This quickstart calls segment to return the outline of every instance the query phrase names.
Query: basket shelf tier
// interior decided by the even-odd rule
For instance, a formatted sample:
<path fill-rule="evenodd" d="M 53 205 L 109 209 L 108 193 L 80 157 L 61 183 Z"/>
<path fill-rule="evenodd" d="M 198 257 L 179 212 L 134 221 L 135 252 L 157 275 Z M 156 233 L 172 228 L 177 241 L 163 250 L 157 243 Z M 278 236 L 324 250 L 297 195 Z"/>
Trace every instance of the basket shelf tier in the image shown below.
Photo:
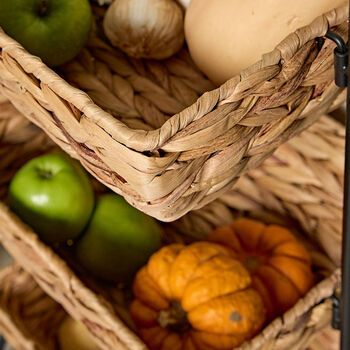
<path fill-rule="evenodd" d="M 342 181 L 343 168 L 341 160 L 344 154 L 344 127 L 324 115 L 320 120 L 303 133 L 279 148 L 277 152 L 260 167 L 241 177 L 239 189 L 231 191 L 200 209 L 192 211 L 174 222 L 163 224 L 165 232 L 164 243 L 204 239 L 213 228 L 230 223 L 235 217 L 243 215 L 285 225 L 293 229 L 307 247 L 311 255 L 317 283 L 311 291 L 281 317 L 276 319 L 254 338 L 241 346 L 238 350 L 274 350 L 303 349 L 323 329 L 329 324 L 332 314 L 332 296 L 340 285 L 340 252 L 341 228 L 338 223 L 341 217 Z M 140 350 L 148 349 L 135 333 L 128 311 L 130 291 L 93 280 L 73 262 L 70 248 L 59 247 L 54 250 L 42 243 L 36 234 L 8 209 L 6 203 L 8 184 L 16 170 L 27 160 L 52 148 L 53 144 L 46 135 L 19 114 L 15 113 L 11 105 L 2 98 L 0 113 L 0 171 L 2 175 L 0 186 L 0 241 L 22 267 L 48 295 L 61 305 L 75 319 L 85 324 L 101 349 Z M 96 181 L 95 190 L 102 191 L 101 185 Z"/>
<path fill-rule="evenodd" d="M 345 97 L 333 82 L 333 56 L 334 44 L 329 40 L 320 40 L 330 28 L 345 38 L 347 30 L 347 7 L 343 6 L 315 19 L 311 24 L 292 33 L 271 52 L 264 55 L 261 60 L 218 88 L 214 87 L 194 66 L 185 47 L 175 56 L 162 62 L 134 60 L 111 47 L 98 35 L 104 8 L 94 7 L 95 29 L 88 44 L 77 59 L 53 72 L 36 57 L 30 55 L 16 42 L 0 30 L 0 90 L 28 118 L 43 129 L 56 143 L 73 157 L 78 159 L 91 174 L 140 210 L 163 221 L 172 221 L 192 210 L 199 209 L 231 189 L 241 175 L 262 163 L 278 146 L 307 128 Z"/>
<path fill-rule="evenodd" d="M 62 307 L 56 302 L 45 294 L 32 277 L 20 267 L 14 263 L 0 271 L 0 331 L 15 350 L 59 350 L 58 337 L 57 331 L 67 315 Z M 339 342 L 337 332 L 327 328 L 308 346 L 308 350 L 339 350 Z"/>

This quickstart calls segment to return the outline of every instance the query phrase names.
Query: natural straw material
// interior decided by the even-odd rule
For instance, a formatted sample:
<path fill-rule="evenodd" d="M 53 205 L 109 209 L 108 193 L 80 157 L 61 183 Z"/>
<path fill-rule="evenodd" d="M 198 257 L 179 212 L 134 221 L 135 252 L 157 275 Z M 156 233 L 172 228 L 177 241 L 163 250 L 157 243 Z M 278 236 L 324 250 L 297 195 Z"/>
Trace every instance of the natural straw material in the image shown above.
<path fill-rule="evenodd" d="M 57 337 L 57 332 L 62 321 L 67 315 L 61 306 L 42 291 L 30 275 L 18 266 L 11 265 L 0 271 L 0 332 L 12 346 L 15 350 L 58 350 Z"/>
<path fill-rule="evenodd" d="M 77 159 L 98 179 L 116 192 L 123 195 L 131 204 L 150 215 L 165 221 L 173 221 L 191 210 L 200 208 L 230 190 L 241 175 L 256 167 L 274 151 L 278 146 L 307 128 L 343 98 L 333 82 L 333 55 L 334 45 L 330 40 L 321 41 L 329 27 L 346 38 L 348 9 L 344 6 L 315 19 L 311 24 L 291 34 L 258 62 L 216 89 L 194 66 L 185 47 L 179 54 L 163 62 L 135 60 L 112 48 L 97 34 L 101 32 L 100 23 L 104 12 L 102 8 L 94 8 L 96 24 L 89 43 L 76 60 L 59 69 L 60 76 L 48 68 L 37 58 L 30 55 L 17 43 L 0 30 L 0 90 L 31 120 L 42 128 L 64 150 Z"/>
<path fill-rule="evenodd" d="M 317 241 L 337 265 L 341 267 L 341 251 L 344 161 L 345 131 L 344 127 L 329 117 L 322 117 L 319 121 L 301 134 L 278 148 L 272 157 L 266 160 L 259 168 L 251 170 L 247 175 L 241 177 L 235 189 L 230 191 L 201 210 L 191 212 L 173 224 L 177 230 L 187 234 L 191 233 L 200 238 L 221 223 L 228 224 L 234 219 L 233 215 L 229 215 L 229 208 L 234 208 L 242 213 L 248 212 L 258 218 L 266 216 L 266 209 L 278 213 L 284 217 L 294 218 L 313 241 Z"/>
<path fill-rule="evenodd" d="M 312 257 L 314 269 L 319 282 L 313 289 L 282 317 L 275 320 L 256 337 L 242 346 L 239 350 L 302 350 L 318 332 L 328 325 L 331 318 L 331 296 L 340 284 L 340 271 L 337 267 L 337 257 L 333 258 L 333 250 L 327 251 L 330 259 L 318 244 L 337 247 L 334 252 L 340 251 L 340 226 L 334 226 L 334 232 L 328 236 L 322 228 L 339 219 L 339 198 L 333 193 L 335 184 L 342 189 L 340 164 L 333 160 L 333 151 L 339 152 L 339 157 L 343 157 L 344 128 L 327 117 L 323 118 L 310 128 L 304 139 L 303 134 L 294 140 L 300 140 L 296 145 L 290 141 L 261 167 L 257 170 L 252 171 L 240 180 L 246 183 L 241 192 L 230 192 L 220 199 L 197 211 L 193 211 L 174 223 L 164 225 L 168 241 L 188 241 L 194 237 L 203 238 L 212 228 L 231 222 L 234 217 L 244 214 L 262 219 L 267 222 L 277 221 L 302 233 L 300 226 L 304 227 L 305 234 L 301 236 Z M 76 273 L 67 263 L 70 259 L 69 252 L 58 249 L 59 254 L 43 244 L 32 230 L 24 224 L 9 210 L 5 204 L 0 204 L 0 240 L 4 246 L 24 269 L 29 272 L 44 291 L 62 305 L 72 317 L 84 323 L 94 336 L 101 349 L 142 350 L 148 349 L 134 333 L 128 312 L 129 291 L 91 281 L 82 273 Z M 10 107 L 7 113 L 0 113 L 0 124 L 4 132 L 0 133 L 0 151 L 4 148 L 9 155 L 0 158 L 0 172 L 2 176 L 1 191 L 1 199 L 5 201 L 8 183 L 16 170 L 26 159 L 50 147 L 42 133 L 24 122 L 18 114 L 10 118 Z M 292 188 L 296 194 L 284 197 L 283 192 L 272 189 L 267 185 L 272 182 Z M 310 143 L 310 150 L 299 151 L 298 144 Z M 308 205 L 311 192 L 313 196 L 314 210 Z M 316 147 L 319 138 L 322 133 L 323 147 Z M 292 177 L 285 176 L 287 170 L 300 175 Z M 322 205 L 331 209 L 327 216 L 322 209 Z M 334 181 L 318 179 L 326 174 Z M 328 240 L 325 245 L 320 237 Z M 312 167 L 317 160 L 318 168 Z M 17 128 L 12 122 L 17 119 Z M 308 226 L 304 223 L 305 219 L 310 222 Z M 183 234 L 192 234 L 191 238 Z M 66 262 L 61 257 L 65 256 Z"/>

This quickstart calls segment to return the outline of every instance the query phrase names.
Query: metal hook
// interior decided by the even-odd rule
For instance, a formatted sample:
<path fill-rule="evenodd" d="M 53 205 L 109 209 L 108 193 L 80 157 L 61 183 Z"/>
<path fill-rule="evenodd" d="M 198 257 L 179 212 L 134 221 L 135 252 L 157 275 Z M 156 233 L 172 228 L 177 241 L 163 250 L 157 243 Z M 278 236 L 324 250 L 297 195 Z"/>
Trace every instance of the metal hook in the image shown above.
<path fill-rule="evenodd" d="M 339 299 L 335 294 L 331 297 L 332 301 L 332 325 L 333 329 L 340 330 L 341 328 L 341 321 L 340 308 L 341 310 L 340 301 Z"/>
<path fill-rule="evenodd" d="M 325 36 L 329 39 L 336 43 L 337 46 L 334 51 L 334 57 L 335 79 L 335 84 L 340 87 L 344 89 L 347 85 L 347 81 L 348 55 L 348 48 L 342 37 L 336 33 L 328 30 Z"/>
<path fill-rule="evenodd" d="M 340 52 L 341 53 L 346 53 L 348 50 L 347 46 L 345 42 L 341 36 L 336 33 L 329 30 L 328 30 L 325 36 L 327 38 L 331 40 L 336 43 L 337 47 L 336 50 Z"/>

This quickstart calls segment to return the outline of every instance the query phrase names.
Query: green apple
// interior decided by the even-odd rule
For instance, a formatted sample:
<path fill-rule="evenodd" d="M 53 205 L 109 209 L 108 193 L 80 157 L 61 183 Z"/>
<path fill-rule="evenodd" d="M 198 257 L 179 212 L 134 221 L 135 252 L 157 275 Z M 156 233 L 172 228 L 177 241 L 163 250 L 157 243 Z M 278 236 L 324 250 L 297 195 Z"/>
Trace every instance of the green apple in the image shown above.
<path fill-rule="evenodd" d="M 91 274 L 100 279 L 111 282 L 129 282 L 140 267 L 145 264 L 151 255 L 160 248 L 161 240 L 161 228 L 154 219 L 139 211 L 130 205 L 121 197 L 115 194 L 105 194 L 97 200 L 96 207 L 88 227 L 85 233 L 76 244 L 76 257 L 81 266 L 85 268 Z"/>
<path fill-rule="evenodd" d="M 88 0 L 0 0 L 0 25 L 5 31 L 9 35 L 16 40 L 32 54 L 40 57 L 48 66 L 57 66 L 67 62 L 76 56 L 86 43 L 92 26 L 92 14 L 91 7 Z"/>
<path fill-rule="evenodd" d="M 34 229 L 41 239 L 47 243 L 58 243 L 73 239 L 80 235 L 84 230 L 87 225 L 93 211 L 94 203 L 94 193 L 89 179 L 85 171 L 78 162 L 61 153 L 49 153 L 33 159 L 24 165 L 15 175 L 10 184 L 9 191 L 9 205 L 20 218 Z"/>

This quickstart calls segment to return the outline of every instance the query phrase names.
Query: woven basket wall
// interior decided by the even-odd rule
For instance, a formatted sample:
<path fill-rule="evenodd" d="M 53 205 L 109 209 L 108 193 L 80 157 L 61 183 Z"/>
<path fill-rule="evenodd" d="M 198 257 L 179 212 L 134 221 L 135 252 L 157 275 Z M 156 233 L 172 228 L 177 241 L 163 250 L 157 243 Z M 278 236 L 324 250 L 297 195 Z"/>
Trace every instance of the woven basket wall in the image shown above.
<path fill-rule="evenodd" d="M 234 191 L 211 203 L 204 208 L 190 213 L 174 223 L 164 224 L 166 234 L 165 241 L 170 242 L 204 238 L 212 228 L 232 222 L 233 218 L 242 214 L 257 217 L 267 222 L 276 222 L 293 227 L 300 233 L 311 254 L 319 282 L 310 292 L 282 317 L 277 319 L 265 328 L 257 337 L 241 346 L 240 350 L 266 350 L 303 349 L 313 336 L 329 324 L 331 317 L 331 296 L 340 283 L 339 259 L 341 231 L 338 222 L 341 216 L 342 163 L 344 140 L 344 128 L 328 117 L 324 117 L 307 131 L 285 145 L 258 169 L 241 178 L 240 192 Z M 23 268 L 32 275 L 34 279 L 45 292 L 62 305 L 72 317 L 84 323 L 94 336 L 101 349 L 142 350 L 147 348 L 136 335 L 127 310 L 129 291 L 92 281 L 74 266 L 67 250 L 59 249 L 55 251 L 43 244 L 32 230 L 11 213 L 5 204 L 0 203 L 0 241 Z M 18 114 L 14 115 L 9 104 L 3 100 L 0 111 L 0 146 L 1 200 L 6 201 L 8 184 L 15 171 L 28 159 L 53 147 L 45 135 Z"/>
<path fill-rule="evenodd" d="M 0 271 L 0 331 L 15 350 L 59 350 L 56 333 L 66 314 L 62 307 L 56 302 L 45 294 L 38 286 L 31 276 L 22 269 L 14 264 Z"/>
<path fill-rule="evenodd" d="M 324 36 L 328 27 L 346 37 L 348 10 L 345 6 L 315 19 L 311 24 L 290 35 L 260 61 L 216 89 L 194 66 L 185 48 L 175 56 L 162 62 L 131 59 L 108 45 L 94 30 L 88 44 L 76 60 L 60 68 L 57 74 L 44 65 L 38 58 L 30 55 L 17 43 L 0 30 L 0 91 L 10 99 L 22 113 L 39 126 L 60 146 L 73 157 L 78 159 L 96 178 L 116 192 L 122 195 L 135 207 L 163 221 L 173 221 L 191 210 L 200 208 L 230 190 L 241 175 L 256 167 L 280 145 L 311 125 L 323 114 L 343 98 L 333 82 L 333 55 L 334 45 L 330 40 L 321 41 L 316 38 Z M 97 29 L 104 12 L 104 8 L 94 7 Z"/>

